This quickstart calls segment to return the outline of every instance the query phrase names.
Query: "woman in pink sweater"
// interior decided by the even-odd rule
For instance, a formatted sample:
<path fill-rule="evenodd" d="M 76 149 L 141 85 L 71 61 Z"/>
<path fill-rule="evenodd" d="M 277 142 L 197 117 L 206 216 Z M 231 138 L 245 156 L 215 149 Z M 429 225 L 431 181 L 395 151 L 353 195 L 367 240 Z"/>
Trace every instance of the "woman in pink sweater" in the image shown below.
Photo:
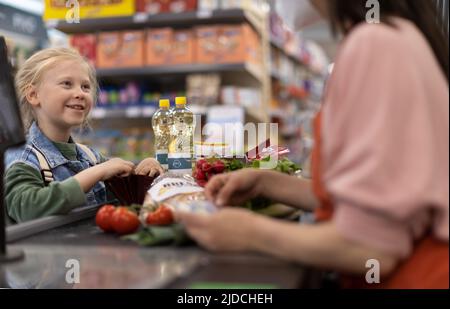
<path fill-rule="evenodd" d="M 313 159 L 313 183 L 269 171 L 249 170 L 214 177 L 206 188 L 207 196 L 220 206 L 235 205 L 255 196 L 263 196 L 289 205 L 316 212 L 318 224 L 304 225 L 277 221 L 235 208 L 227 208 L 213 216 L 201 216 L 183 213 L 178 215 L 192 237 L 207 248 L 220 251 L 257 251 L 304 264 L 340 272 L 344 287 L 365 287 L 368 268 L 379 262 L 381 283 L 369 287 L 404 288 L 448 288 L 449 242 L 449 101 L 448 74 L 448 39 L 443 36 L 436 22 L 438 17 L 431 1 L 405 0 L 380 0 L 381 24 L 367 24 L 365 1 L 331 0 L 313 0 L 314 7 L 331 23 L 334 30 L 345 36 L 335 63 L 334 72 L 329 80 L 322 108 L 316 119 L 316 144 Z"/>

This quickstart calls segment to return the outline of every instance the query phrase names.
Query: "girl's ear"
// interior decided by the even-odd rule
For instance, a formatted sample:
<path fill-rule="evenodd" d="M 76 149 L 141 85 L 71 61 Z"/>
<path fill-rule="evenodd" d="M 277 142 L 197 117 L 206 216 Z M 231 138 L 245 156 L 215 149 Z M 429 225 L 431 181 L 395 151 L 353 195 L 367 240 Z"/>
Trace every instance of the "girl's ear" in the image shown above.
<path fill-rule="evenodd" d="M 37 87 L 33 85 L 30 85 L 27 91 L 26 98 L 29 103 L 34 107 L 36 107 L 40 105 L 40 102 L 38 98 L 38 94 Z"/>

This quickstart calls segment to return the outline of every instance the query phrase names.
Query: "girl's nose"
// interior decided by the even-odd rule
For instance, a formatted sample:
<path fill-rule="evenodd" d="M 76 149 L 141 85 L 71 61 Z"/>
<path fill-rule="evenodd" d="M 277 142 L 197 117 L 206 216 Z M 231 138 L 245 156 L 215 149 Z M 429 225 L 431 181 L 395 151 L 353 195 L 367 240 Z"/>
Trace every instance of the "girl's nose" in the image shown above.
<path fill-rule="evenodd" d="M 76 99 L 83 100 L 85 99 L 85 94 L 81 88 L 76 88 L 78 89 L 74 92 L 76 93 L 74 94 Z"/>

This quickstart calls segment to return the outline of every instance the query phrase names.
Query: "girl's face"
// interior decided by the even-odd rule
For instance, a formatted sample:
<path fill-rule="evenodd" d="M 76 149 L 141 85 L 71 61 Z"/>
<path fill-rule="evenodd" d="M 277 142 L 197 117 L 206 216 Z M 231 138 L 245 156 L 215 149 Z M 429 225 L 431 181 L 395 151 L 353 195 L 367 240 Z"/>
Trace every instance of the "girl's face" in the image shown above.
<path fill-rule="evenodd" d="M 74 60 L 64 60 L 48 70 L 42 76 L 41 83 L 28 94 L 28 100 L 33 107 L 39 123 L 57 130 L 62 130 L 67 131 L 74 127 L 81 125 L 85 120 L 93 106 L 94 102 L 93 96 L 94 90 L 91 84 L 87 68 Z"/>

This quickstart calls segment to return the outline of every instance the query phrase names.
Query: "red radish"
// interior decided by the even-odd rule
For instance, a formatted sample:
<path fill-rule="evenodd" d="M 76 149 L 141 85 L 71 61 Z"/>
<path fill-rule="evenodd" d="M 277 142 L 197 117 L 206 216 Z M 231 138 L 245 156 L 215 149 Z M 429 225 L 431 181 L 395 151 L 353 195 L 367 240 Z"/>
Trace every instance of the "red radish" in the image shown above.
<path fill-rule="evenodd" d="M 214 172 L 219 174 L 224 172 L 225 170 L 225 165 L 222 161 L 218 160 L 219 161 L 214 162 L 212 166 L 214 171 Z"/>

